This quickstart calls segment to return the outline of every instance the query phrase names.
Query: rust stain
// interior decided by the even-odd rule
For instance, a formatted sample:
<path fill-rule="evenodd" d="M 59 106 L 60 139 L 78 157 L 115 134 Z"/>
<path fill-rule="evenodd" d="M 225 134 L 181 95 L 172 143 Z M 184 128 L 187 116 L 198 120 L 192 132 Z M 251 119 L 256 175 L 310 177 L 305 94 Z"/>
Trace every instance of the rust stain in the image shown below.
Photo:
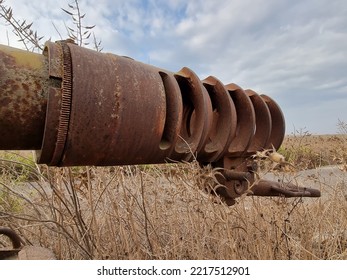
<path fill-rule="evenodd" d="M 26 57 L 27 52 L 7 47 L 0 47 L 0 105 L 0 127 L 3 134 L 0 143 L 5 149 L 22 148 L 35 148 L 39 149 L 42 137 L 45 115 L 46 102 L 45 95 L 42 91 L 48 84 L 48 78 L 45 61 L 43 55 L 33 54 L 28 54 Z"/>
<path fill-rule="evenodd" d="M 34 54 L 6 47 L 0 47 L 0 127 L 2 134 L 0 141 L 0 148 L 33 149 L 40 149 L 40 162 L 55 166 L 148 164 L 163 163 L 170 161 L 187 161 L 198 160 L 201 165 L 210 164 L 221 169 L 215 191 L 231 206 L 236 198 L 247 192 L 252 184 L 255 195 L 317 196 L 318 192 L 305 190 L 291 186 L 286 191 L 279 189 L 279 184 L 264 182 L 255 184 L 256 164 L 252 157 L 257 151 L 271 148 L 278 149 L 283 140 L 285 124 L 281 108 L 269 97 L 250 90 L 245 90 L 233 83 L 225 85 L 216 78 L 211 76 L 202 80 L 190 69 L 186 67 L 175 73 L 139 62 L 128 58 L 110 54 L 104 54 L 83 48 L 65 41 L 55 43 L 47 43 L 43 55 Z"/>

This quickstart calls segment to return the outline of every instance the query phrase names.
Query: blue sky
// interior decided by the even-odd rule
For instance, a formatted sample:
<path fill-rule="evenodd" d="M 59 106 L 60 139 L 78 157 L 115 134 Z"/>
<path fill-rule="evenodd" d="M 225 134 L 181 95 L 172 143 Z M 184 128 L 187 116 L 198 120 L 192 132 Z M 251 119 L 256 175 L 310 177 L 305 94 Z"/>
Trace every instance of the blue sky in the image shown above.
<path fill-rule="evenodd" d="M 95 35 L 102 40 L 104 51 L 127 56 L 174 72 L 186 66 L 195 71 L 202 80 L 212 74 L 226 84 L 233 82 L 246 89 L 250 88 L 260 93 L 264 93 L 274 98 L 280 104 L 286 119 L 287 135 L 303 129 L 316 134 L 332 134 L 338 132 L 337 124 L 339 119 L 347 123 L 347 2 L 343 0 L 238 0 L 231 1 L 209 0 L 186 1 L 182 0 L 150 0 L 146 1 L 134 0 L 98 0 L 79 0 L 81 10 L 86 13 L 85 24 L 90 25 L 96 24 Z M 14 16 L 34 22 L 33 27 L 42 36 L 53 41 L 60 39 L 52 23 L 57 27 L 62 35 L 66 34 L 65 25 L 71 25 L 70 18 L 59 9 L 68 7 L 72 0 L 30 0 L 6 0 L 6 4 L 13 7 Z M 6 29 L 11 46 L 21 47 L 9 28 L 0 21 L 0 44 L 7 44 Z"/>

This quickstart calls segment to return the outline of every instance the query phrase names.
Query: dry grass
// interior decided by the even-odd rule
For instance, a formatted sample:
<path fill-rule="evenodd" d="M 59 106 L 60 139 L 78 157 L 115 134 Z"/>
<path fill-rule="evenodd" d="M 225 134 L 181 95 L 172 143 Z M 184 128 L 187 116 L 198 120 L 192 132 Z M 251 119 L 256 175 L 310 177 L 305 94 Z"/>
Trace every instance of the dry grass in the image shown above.
<path fill-rule="evenodd" d="M 346 183 L 342 182 L 330 187 L 327 202 L 320 199 L 298 199 L 242 197 L 234 207 L 227 207 L 202 190 L 204 186 L 211 185 L 214 179 L 213 170 L 209 169 L 201 170 L 197 163 L 148 166 L 57 168 L 36 167 L 34 163 L 25 163 L 27 177 L 19 179 L 12 175 L 23 169 L 16 168 L 19 163 L 8 163 L 22 160 L 10 158 L 6 152 L 1 155 L 6 161 L 0 161 L 0 225 L 10 227 L 18 231 L 26 243 L 44 246 L 53 249 L 59 259 L 347 259 L 347 218 Z M 291 161 L 300 160 L 300 168 L 310 167 L 308 163 L 317 162 L 307 150 L 313 150 L 317 142 L 320 147 L 321 139 L 306 135 L 296 135 L 296 141 L 292 140 L 293 136 L 287 138 L 282 148 Z M 324 140 L 335 152 L 346 148 L 346 141 L 324 136 Z M 321 153 L 321 162 L 333 163 L 336 159 L 331 153 L 326 159 Z M 6 245 L 6 241 L 0 238 L 0 245 Z M 340 155 L 340 160 L 345 160 L 343 151 Z"/>
<path fill-rule="evenodd" d="M 286 137 L 285 138 L 280 151 L 284 156 L 300 170 L 312 169 L 327 165 L 336 165 L 334 164 L 342 165 L 347 163 L 347 128 L 344 122 L 339 121 L 338 126 L 340 134 L 331 135 L 312 135 L 306 131 L 300 131 Z"/>

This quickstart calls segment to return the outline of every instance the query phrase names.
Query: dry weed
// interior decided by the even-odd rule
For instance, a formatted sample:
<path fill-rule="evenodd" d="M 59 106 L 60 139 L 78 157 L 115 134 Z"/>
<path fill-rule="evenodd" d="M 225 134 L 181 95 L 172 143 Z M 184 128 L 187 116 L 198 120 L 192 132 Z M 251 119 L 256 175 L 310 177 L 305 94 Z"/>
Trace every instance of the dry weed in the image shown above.
<path fill-rule="evenodd" d="M 2 172 L 0 179 L 0 217 L 2 226 L 8 226 L 18 231 L 26 243 L 52 248 L 59 259 L 346 259 L 347 202 L 345 196 L 346 185 L 342 183 L 331 187 L 328 201 L 317 199 L 295 199 L 244 197 L 240 198 L 235 206 L 228 207 L 219 201 L 217 197 L 208 194 L 205 189 L 214 182 L 214 171 L 209 168 L 201 169 L 197 162 L 185 164 L 175 164 L 148 166 L 50 168 L 30 169 L 39 180 L 21 182 Z"/>

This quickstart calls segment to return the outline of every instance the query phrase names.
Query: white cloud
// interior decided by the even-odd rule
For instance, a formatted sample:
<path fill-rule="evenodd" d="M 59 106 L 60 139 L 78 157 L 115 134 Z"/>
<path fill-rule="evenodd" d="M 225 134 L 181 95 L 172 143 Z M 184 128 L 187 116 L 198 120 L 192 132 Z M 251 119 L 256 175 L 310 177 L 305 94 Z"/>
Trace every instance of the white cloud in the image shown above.
<path fill-rule="evenodd" d="M 190 1 L 178 0 L 159 1 L 159 0 L 99 1 L 79 0 L 81 8 L 86 14 L 86 24 L 96 24 L 95 31 L 97 37 L 102 40 L 105 51 L 133 57 L 138 60 L 171 70 L 176 71 L 187 65 L 202 78 L 213 74 L 225 83 L 234 82 L 245 88 L 252 88 L 272 96 L 278 101 L 287 117 L 287 123 L 300 127 L 304 126 L 320 133 L 333 133 L 333 128 L 338 119 L 347 120 L 347 110 L 342 110 L 343 106 L 347 109 L 347 53 L 347 6 L 344 0 L 309 0 L 305 1 L 293 0 L 245 0 L 241 1 L 201 0 Z M 69 17 L 62 12 L 60 7 L 66 8 L 70 1 L 60 0 L 32 1 L 18 0 L 7 0 L 7 4 L 13 6 L 15 15 L 34 21 L 34 27 L 47 38 L 59 39 L 52 25 L 52 21 L 64 33 L 64 23 L 70 24 Z M 14 36 L 10 35 L 11 45 L 18 45 Z M 4 34 L 0 39 L 1 44 L 8 44 Z M 0 33 L 5 34 L 4 26 L 0 26 Z M 317 122 L 324 114 L 324 121 Z"/>

